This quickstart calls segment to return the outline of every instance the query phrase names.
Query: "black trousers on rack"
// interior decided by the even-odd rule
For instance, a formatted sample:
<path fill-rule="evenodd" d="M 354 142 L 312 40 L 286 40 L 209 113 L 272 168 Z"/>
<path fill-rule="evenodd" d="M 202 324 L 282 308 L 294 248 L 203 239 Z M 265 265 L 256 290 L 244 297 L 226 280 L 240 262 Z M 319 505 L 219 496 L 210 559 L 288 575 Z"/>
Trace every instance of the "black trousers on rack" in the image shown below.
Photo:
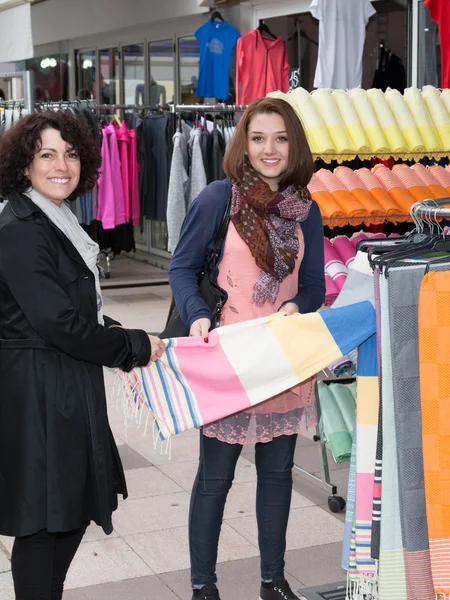
<path fill-rule="evenodd" d="M 64 583 L 68 570 L 82 540 L 88 524 L 86 523 L 80 528 L 72 531 L 61 533 L 53 533 L 43 530 L 32 535 L 15 538 L 11 559 L 16 600 L 62 600 Z"/>

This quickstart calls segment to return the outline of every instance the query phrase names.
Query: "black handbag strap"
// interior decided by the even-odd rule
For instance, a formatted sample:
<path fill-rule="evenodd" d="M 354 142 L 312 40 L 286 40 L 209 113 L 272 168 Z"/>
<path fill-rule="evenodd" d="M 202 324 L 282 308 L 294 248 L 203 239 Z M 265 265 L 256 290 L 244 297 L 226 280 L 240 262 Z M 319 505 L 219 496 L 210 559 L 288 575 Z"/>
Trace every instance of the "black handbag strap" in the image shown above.
<path fill-rule="evenodd" d="M 215 238 L 206 266 L 206 271 L 217 265 L 222 251 L 224 242 L 228 228 L 230 220 L 232 200 L 232 185 L 229 181 L 229 187 L 228 198 L 225 212 Z"/>

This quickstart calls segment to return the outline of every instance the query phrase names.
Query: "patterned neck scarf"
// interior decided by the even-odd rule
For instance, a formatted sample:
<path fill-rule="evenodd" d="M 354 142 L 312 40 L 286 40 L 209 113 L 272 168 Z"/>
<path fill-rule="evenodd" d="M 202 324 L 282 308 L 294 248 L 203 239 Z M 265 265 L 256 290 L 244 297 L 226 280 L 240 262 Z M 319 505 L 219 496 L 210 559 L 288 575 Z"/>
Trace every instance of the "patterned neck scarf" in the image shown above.
<path fill-rule="evenodd" d="M 294 269 L 299 250 L 297 231 L 297 224 L 307 219 L 311 205 L 311 198 L 307 189 L 290 186 L 282 191 L 272 191 L 267 183 L 263 181 L 247 159 L 244 164 L 241 182 L 233 182 L 231 219 L 239 235 L 247 245 L 257 265 L 262 270 L 255 285 L 251 301 L 261 307 L 267 302 L 275 303 L 279 292 L 280 284 Z"/>

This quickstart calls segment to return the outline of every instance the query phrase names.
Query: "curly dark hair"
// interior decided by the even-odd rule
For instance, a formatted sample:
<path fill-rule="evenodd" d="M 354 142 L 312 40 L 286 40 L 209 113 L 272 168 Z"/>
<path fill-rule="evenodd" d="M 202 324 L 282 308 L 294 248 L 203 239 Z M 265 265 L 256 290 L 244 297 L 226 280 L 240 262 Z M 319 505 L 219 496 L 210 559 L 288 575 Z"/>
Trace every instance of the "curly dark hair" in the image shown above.
<path fill-rule="evenodd" d="M 79 184 L 67 200 L 74 200 L 83 194 L 92 189 L 99 176 L 99 170 L 101 166 L 101 153 L 93 134 L 87 123 L 67 111 L 54 112 L 50 111 L 26 115 L 0 137 L 0 196 L 7 197 L 10 192 L 17 191 L 22 193 L 29 189 L 31 184 L 25 173 L 30 166 L 36 153 L 41 149 L 41 133 L 47 129 L 54 129 L 59 131 L 62 139 L 79 153 L 81 167 Z"/>

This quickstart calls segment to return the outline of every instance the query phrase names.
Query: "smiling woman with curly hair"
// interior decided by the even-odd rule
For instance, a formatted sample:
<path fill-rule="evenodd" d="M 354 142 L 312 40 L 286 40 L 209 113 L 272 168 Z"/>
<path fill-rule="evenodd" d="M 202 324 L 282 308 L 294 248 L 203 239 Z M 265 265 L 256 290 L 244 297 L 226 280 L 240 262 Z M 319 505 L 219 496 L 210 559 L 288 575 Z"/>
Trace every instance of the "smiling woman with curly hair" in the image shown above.
<path fill-rule="evenodd" d="M 103 314 L 97 262 L 99 247 L 82 229 L 66 202 L 91 189 L 97 179 L 101 158 L 93 135 L 85 124 L 69 113 L 35 113 L 22 119 L 0 138 L 0 193 L 9 201 L 0 216 L 0 534 L 15 537 L 12 555 L 12 570 L 17 600 L 61 600 L 67 571 L 90 521 L 95 521 L 108 534 L 112 532 L 112 512 L 118 507 L 117 494 L 128 495 L 119 454 L 108 421 L 102 366 L 117 367 L 127 370 L 160 358 L 164 349 L 162 341 L 139 330 L 125 329 Z"/>
<path fill-rule="evenodd" d="M 59 132 L 63 141 L 73 148 L 77 149 L 81 166 L 79 181 L 76 187 L 66 199 L 73 200 L 92 189 L 98 177 L 101 164 L 101 155 L 100 150 L 94 142 L 88 125 L 69 113 L 63 112 L 45 112 L 30 115 L 22 119 L 11 129 L 2 136 L 0 147 L 0 196 L 6 197 L 12 191 L 23 193 L 30 187 L 30 181 L 26 173 L 42 143 L 41 136 L 43 131 L 51 129 Z"/>

